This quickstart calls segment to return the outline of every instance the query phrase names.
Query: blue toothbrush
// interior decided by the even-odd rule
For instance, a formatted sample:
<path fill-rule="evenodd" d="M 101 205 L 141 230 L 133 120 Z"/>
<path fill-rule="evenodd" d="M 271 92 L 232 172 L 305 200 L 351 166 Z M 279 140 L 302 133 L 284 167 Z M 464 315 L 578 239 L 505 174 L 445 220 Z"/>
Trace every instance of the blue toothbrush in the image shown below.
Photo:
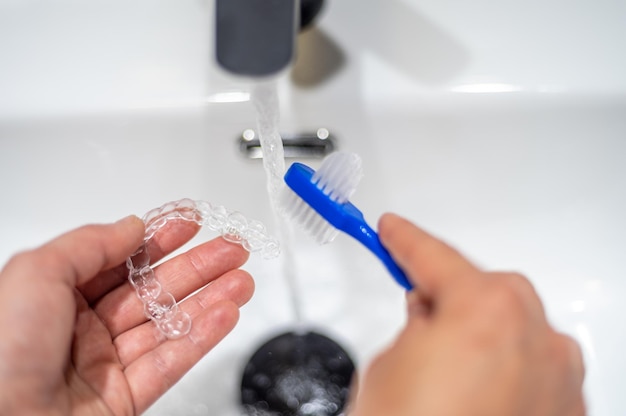
<path fill-rule="evenodd" d="M 359 241 L 381 260 L 398 284 L 407 290 L 411 291 L 414 287 L 383 246 L 376 232 L 367 224 L 361 211 L 348 200 L 354 191 L 361 177 L 361 161 L 357 154 L 336 152 L 326 157 L 317 171 L 301 163 L 294 162 L 283 177 L 288 187 L 281 197 L 281 206 L 286 213 L 298 222 L 322 244 L 332 241 L 340 229 Z"/>

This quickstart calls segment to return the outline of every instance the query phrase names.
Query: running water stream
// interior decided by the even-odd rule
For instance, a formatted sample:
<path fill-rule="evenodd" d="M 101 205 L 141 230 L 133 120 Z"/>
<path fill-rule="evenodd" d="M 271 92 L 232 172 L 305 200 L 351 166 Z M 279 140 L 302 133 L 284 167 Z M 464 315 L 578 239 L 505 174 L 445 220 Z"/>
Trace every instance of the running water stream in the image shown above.
<path fill-rule="evenodd" d="M 267 187 L 278 235 L 283 252 L 282 261 L 282 273 L 288 288 L 288 295 L 296 322 L 295 328 L 273 338 L 261 346 L 250 359 L 242 375 L 241 395 L 246 414 L 320 415 L 329 416 L 341 414 L 347 401 L 354 372 L 354 364 L 346 351 L 333 340 L 323 335 L 309 331 L 303 326 L 303 317 L 297 284 L 296 264 L 294 255 L 292 230 L 284 212 L 279 205 L 279 196 L 287 185 L 284 181 L 285 165 L 283 145 L 279 132 L 279 105 L 277 86 L 274 81 L 257 83 L 253 90 L 252 99 L 257 111 L 257 128 L 263 155 L 263 162 L 267 177 Z"/>
<path fill-rule="evenodd" d="M 297 324 L 301 324 L 303 319 L 299 292 L 297 288 L 297 271 L 293 249 L 293 237 L 291 227 L 279 208 L 279 195 L 285 186 L 284 180 L 285 168 L 285 162 L 283 144 L 279 130 L 280 122 L 278 92 L 277 84 L 275 80 L 259 81 L 252 89 L 252 100 L 257 112 L 257 130 L 262 150 L 264 167 L 267 179 L 267 189 L 271 208 L 273 213 L 282 252 L 282 272 L 287 285 L 292 310 Z"/>

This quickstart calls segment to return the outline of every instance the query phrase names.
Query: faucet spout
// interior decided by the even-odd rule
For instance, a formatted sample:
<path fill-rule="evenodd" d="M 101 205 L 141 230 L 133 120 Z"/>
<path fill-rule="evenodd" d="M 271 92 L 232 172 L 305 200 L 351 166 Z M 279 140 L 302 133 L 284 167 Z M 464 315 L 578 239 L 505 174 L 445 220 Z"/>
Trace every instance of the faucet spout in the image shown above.
<path fill-rule="evenodd" d="M 279 72 L 291 63 L 294 55 L 296 35 L 300 24 L 300 0 L 216 0 L 216 55 L 218 63 L 225 69 L 233 74 L 259 77 L 268 76 Z"/>

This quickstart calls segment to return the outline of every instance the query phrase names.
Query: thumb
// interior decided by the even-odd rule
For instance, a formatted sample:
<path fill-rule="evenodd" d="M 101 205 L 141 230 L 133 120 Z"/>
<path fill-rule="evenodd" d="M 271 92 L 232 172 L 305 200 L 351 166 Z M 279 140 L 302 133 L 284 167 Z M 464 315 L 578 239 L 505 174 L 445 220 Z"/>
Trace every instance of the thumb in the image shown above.
<path fill-rule="evenodd" d="M 91 279 L 99 272 L 119 265 L 141 245 L 144 235 L 144 225 L 142 220 L 132 215 L 111 224 L 84 226 L 61 236 L 41 248 L 51 250 L 61 254 L 61 258 L 68 260 L 65 264 L 57 261 L 57 265 L 60 269 L 58 275 L 63 276 L 71 283 L 75 285 L 80 285 Z"/>
<path fill-rule="evenodd" d="M 17 256 L 6 265 L 6 272 L 11 271 L 10 275 L 26 279 L 43 277 L 51 283 L 55 281 L 66 284 L 70 287 L 75 287 L 83 284 L 94 277 L 99 272 L 119 265 L 141 245 L 144 235 L 144 226 L 143 221 L 135 216 L 129 216 L 115 223 L 109 224 L 87 225 L 62 235 L 38 248 L 21 254 Z"/>
<path fill-rule="evenodd" d="M 450 288 L 458 286 L 472 276 L 476 276 L 480 270 L 456 250 L 413 224 L 407 220 L 394 214 L 384 214 L 379 221 L 378 229 L 381 241 L 401 268 L 406 272 L 409 278 L 421 292 L 429 297 L 438 297 Z"/>

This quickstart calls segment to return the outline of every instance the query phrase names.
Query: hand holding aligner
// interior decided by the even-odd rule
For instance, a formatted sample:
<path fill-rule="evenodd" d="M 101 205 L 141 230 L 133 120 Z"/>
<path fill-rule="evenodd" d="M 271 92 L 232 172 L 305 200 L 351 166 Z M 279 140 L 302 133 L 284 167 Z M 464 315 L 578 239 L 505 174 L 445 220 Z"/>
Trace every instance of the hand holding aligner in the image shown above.
<path fill-rule="evenodd" d="M 240 244 L 250 252 L 261 252 L 265 259 L 277 257 L 280 252 L 278 241 L 267 234 L 266 228 L 261 222 L 247 219 L 244 215 L 236 211 L 231 211 L 221 206 L 213 206 L 205 201 L 194 201 L 190 199 L 170 202 L 145 214 L 143 218 L 146 227 L 144 241 L 142 245 L 126 262 L 129 272 L 128 277 L 130 284 L 135 288 L 138 298 L 143 302 L 145 316 L 154 321 L 157 327 L 167 338 L 174 339 L 185 335 L 191 330 L 191 319 L 188 314 L 180 310 L 173 296 L 168 292 L 164 290 L 156 278 L 152 268 L 149 254 L 146 247 L 155 234 L 171 220 L 179 220 L 190 221 L 218 232 L 227 241 Z"/>

